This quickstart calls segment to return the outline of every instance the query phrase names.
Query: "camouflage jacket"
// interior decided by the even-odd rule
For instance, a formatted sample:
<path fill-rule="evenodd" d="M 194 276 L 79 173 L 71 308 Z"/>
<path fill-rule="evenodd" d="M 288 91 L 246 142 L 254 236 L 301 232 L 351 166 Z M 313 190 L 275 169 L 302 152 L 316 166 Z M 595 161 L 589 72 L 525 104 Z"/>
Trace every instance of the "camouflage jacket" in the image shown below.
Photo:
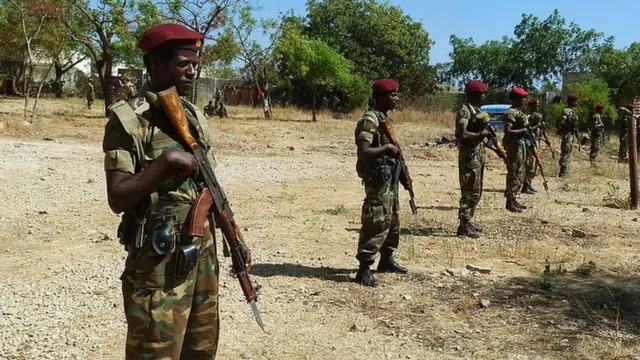
<path fill-rule="evenodd" d="M 533 129 L 534 136 L 539 139 L 542 133 L 542 129 L 544 126 L 544 119 L 543 115 L 539 112 L 532 112 L 528 117 L 528 122 L 530 126 L 540 125 L 540 127 L 534 130 Z"/>
<path fill-rule="evenodd" d="M 379 111 L 369 110 L 363 116 L 357 123 L 354 134 L 356 146 L 362 141 L 365 141 L 369 143 L 371 147 L 379 147 L 390 143 L 390 141 L 381 127 L 386 121 L 390 121 L 389 116 Z M 365 178 L 365 173 L 369 171 L 379 163 L 395 164 L 395 159 L 384 156 L 373 162 L 366 162 L 360 159 L 358 159 L 356 166 L 358 174 L 361 178 Z"/>
<path fill-rule="evenodd" d="M 604 128 L 603 115 L 598 113 L 595 113 L 592 118 L 592 122 L 591 127 L 592 133 L 596 134 L 602 132 Z"/>
<path fill-rule="evenodd" d="M 618 119 L 618 126 L 619 130 L 623 132 L 627 132 L 628 130 L 628 123 L 632 116 L 633 116 L 633 112 L 628 109 L 625 107 L 621 107 L 617 109 Z"/>
<path fill-rule="evenodd" d="M 482 110 L 470 104 L 465 104 L 457 111 L 456 122 L 456 128 L 455 132 L 458 143 L 459 156 L 458 157 L 460 170 L 472 169 L 476 169 L 484 165 L 486 152 L 484 139 L 470 142 L 466 142 L 462 140 L 461 129 L 467 129 L 467 131 L 477 133 L 482 131 L 484 126 L 476 117 Z"/>
<path fill-rule="evenodd" d="M 528 117 L 521 109 L 514 107 L 510 107 L 504 117 L 504 125 L 511 124 L 511 129 L 515 130 L 524 129 L 528 123 Z M 503 141 L 505 145 L 514 143 L 526 137 L 522 136 L 511 135 L 505 132 L 505 135 Z"/>
<path fill-rule="evenodd" d="M 558 126 L 558 133 L 562 135 L 568 135 L 566 134 L 576 133 L 578 130 L 578 117 L 574 109 L 570 108 L 564 108 L 562 117 Z"/>

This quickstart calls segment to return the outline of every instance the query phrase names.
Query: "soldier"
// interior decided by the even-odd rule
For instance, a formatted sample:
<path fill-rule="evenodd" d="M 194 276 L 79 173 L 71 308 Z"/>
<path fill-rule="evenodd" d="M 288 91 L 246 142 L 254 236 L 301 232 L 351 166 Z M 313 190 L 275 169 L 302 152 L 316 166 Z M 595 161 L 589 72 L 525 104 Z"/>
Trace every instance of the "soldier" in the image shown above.
<path fill-rule="evenodd" d="M 204 113 L 208 116 L 213 116 L 215 113 L 215 106 L 213 100 L 209 100 L 208 104 L 203 108 Z"/>
<path fill-rule="evenodd" d="M 569 94 L 567 98 L 567 106 L 564 110 L 561 120 L 558 126 L 558 132 L 562 139 L 561 148 L 561 154 L 559 162 L 560 169 L 559 173 L 559 177 L 565 177 L 569 175 L 569 171 L 571 159 L 571 155 L 573 148 L 573 138 L 578 134 L 578 117 L 574 109 L 577 104 L 578 97 L 574 94 Z"/>
<path fill-rule="evenodd" d="M 460 204 L 458 215 L 460 223 L 456 235 L 477 238 L 483 230 L 480 226 L 473 224 L 471 220 L 475 214 L 475 210 L 481 198 L 482 193 L 485 157 L 485 145 L 499 154 L 498 149 L 489 146 L 487 139 L 493 135 L 487 129 L 491 117 L 479 108 L 484 101 L 485 95 L 488 90 L 488 85 L 479 81 L 470 81 L 465 85 L 466 101 L 457 113 L 455 134 L 458 141 L 459 158 L 458 156 L 460 187 L 461 191 Z"/>
<path fill-rule="evenodd" d="M 504 129 L 505 135 L 503 140 L 508 159 L 507 170 L 505 195 L 506 199 L 506 204 L 505 208 L 510 211 L 518 213 L 523 211 L 527 207 L 519 203 L 516 198 L 518 192 L 521 188 L 520 179 L 520 173 L 524 158 L 525 158 L 528 117 L 522 110 L 525 99 L 528 95 L 527 91 L 521 88 L 514 86 L 509 95 L 512 102 L 512 106 L 505 115 L 504 120 Z M 537 130 L 539 125 L 530 126 L 530 130 Z"/>
<path fill-rule="evenodd" d="M 633 115 L 633 111 L 634 107 L 632 104 L 629 104 L 624 107 L 620 107 L 617 111 L 618 117 L 619 139 L 620 144 L 619 149 L 619 153 L 618 162 L 628 162 L 628 155 L 627 157 L 628 150 L 628 123 Z"/>
<path fill-rule="evenodd" d="M 536 98 L 529 100 L 529 108 L 528 123 L 532 128 L 536 126 L 536 130 L 532 130 L 536 143 L 533 145 L 539 150 L 540 144 L 540 127 L 544 126 L 543 116 L 540 111 L 540 100 Z M 522 187 L 522 193 L 529 194 L 535 194 L 536 192 L 532 185 L 534 179 L 536 174 L 537 165 L 534 157 L 530 150 L 527 150 L 526 154 L 525 171 L 525 175 Z"/>
<path fill-rule="evenodd" d="M 124 213 L 119 236 L 128 253 L 124 271 L 121 277 L 125 313 L 128 325 L 126 344 L 126 359 L 215 359 L 219 333 L 218 284 L 218 267 L 213 232 L 205 222 L 205 235 L 194 242 L 198 249 L 197 260 L 187 276 L 182 278 L 177 275 L 176 232 L 183 223 L 203 182 L 194 155 L 186 151 L 157 101 L 156 93 L 175 86 L 181 96 L 191 93 L 199 60 L 197 53 L 202 47 L 203 39 L 200 34 L 177 24 L 156 25 L 145 32 L 138 45 L 144 55 L 144 62 L 151 79 L 129 103 L 119 101 L 110 107 L 111 116 L 106 126 L 103 144 L 109 205 L 115 213 Z M 202 147 L 210 149 L 211 142 L 206 120 L 196 106 L 183 99 L 182 104 L 189 122 L 191 132 Z M 214 157 L 209 153 L 209 160 L 213 165 Z"/>
<path fill-rule="evenodd" d="M 87 104 L 88 109 L 91 109 L 92 104 L 94 103 L 95 97 L 95 87 L 91 79 L 90 79 L 88 83 L 87 92 L 86 94 Z"/>
<path fill-rule="evenodd" d="M 386 121 L 390 121 L 388 112 L 395 108 L 398 100 L 399 83 L 391 79 L 380 79 L 375 81 L 372 87 L 375 104 L 373 110 L 366 112 L 358 122 L 355 131 L 355 139 L 358 157 L 356 167 L 358 174 L 363 180 L 366 196 L 363 203 L 361 219 L 362 223 L 359 238 L 357 258 L 360 264 L 355 280 L 363 285 L 374 287 L 378 286 L 378 282 L 369 268 L 374 262 L 375 255 L 380 251 L 381 257 L 377 268 L 378 272 L 407 273 L 407 269 L 396 262 L 393 256 L 399 244 L 399 231 L 400 225 L 398 213 L 398 180 L 394 173 L 398 164 L 399 148 L 391 144 L 382 127 Z M 402 184 L 405 188 L 410 184 Z"/>
<path fill-rule="evenodd" d="M 604 105 L 598 103 L 595 107 L 595 112 L 592 117 L 591 132 L 590 162 L 595 162 L 599 151 L 599 145 L 602 140 L 603 133 L 604 129 L 603 114 L 604 110 Z"/>

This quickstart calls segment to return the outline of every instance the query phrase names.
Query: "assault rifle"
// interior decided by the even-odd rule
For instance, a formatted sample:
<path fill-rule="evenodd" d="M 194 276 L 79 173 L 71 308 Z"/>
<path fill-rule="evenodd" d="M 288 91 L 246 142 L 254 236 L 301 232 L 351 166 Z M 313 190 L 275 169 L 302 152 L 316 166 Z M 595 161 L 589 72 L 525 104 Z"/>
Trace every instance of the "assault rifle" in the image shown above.
<path fill-rule="evenodd" d="M 506 152 L 500 143 L 498 139 L 498 137 L 495 131 L 490 125 L 491 124 L 487 123 L 486 128 L 486 129 L 490 134 L 491 135 L 489 139 L 490 142 L 494 145 L 497 150 L 497 155 L 506 163 L 508 162 L 508 158 Z"/>
<path fill-rule="evenodd" d="M 182 141 L 187 145 L 197 160 L 199 170 L 204 180 L 205 187 L 196 199 L 186 225 L 181 235 L 187 241 L 181 241 L 180 253 L 188 253 L 191 249 L 189 239 L 203 235 L 204 219 L 212 214 L 213 219 L 222 232 L 223 240 L 230 250 L 233 272 L 238 279 L 246 300 L 250 305 L 257 323 L 260 327 L 264 329 L 260 312 L 256 304 L 257 294 L 249 278 L 248 269 L 246 270 L 244 242 L 242 235 L 235 221 L 225 193 L 218 182 L 209 162 L 206 150 L 198 145 L 198 143 L 191 133 L 181 100 L 174 86 L 157 94 L 159 104 L 167 116 L 173 128 Z M 186 261 L 192 261 L 187 256 Z"/>
<path fill-rule="evenodd" d="M 548 183 L 544 174 L 543 168 L 538 155 L 536 147 L 536 140 L 532 130 L 527 123 L 526 127 L 528 139 L 528 149 L 533 156 L 537 166 L 543 179 L 543 185 L 548 196 L 549 194 Z"/>
<path fill-rule="evenodd" d="M 555 160 L 556 158 L 556 153 L 549 139 L 544 126 L 541 127 L 542 140 L 546 143 L 549 148 L 551 152 L 552 159 Z"/>
<path fill-rule="evenodd" d="M 401 148 L 396 138 L 390 122 L 389 120 L 382 123 L 382 127 L 391 144 L 397 147 L 399 151 L 397 172 L 400 172 L 398 176 L 399 180 L 407 190 L 409 192 L 410 198 L 409 204 L 413 215 L 414 221 L 418 223 L 417 208 L 415 201 L 415 196 L 412 184 L 412 180 L 409 173 L 406 163 L 403 156 Z"/>

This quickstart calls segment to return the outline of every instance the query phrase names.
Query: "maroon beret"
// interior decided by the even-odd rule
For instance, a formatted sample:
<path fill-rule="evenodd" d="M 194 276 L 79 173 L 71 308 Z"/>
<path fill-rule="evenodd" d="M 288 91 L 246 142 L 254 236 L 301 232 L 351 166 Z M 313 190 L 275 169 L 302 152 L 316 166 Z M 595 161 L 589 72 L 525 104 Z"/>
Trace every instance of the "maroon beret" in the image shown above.
<path fill-rule="evenodd" d="M 574 101 L 578 100 L 578 96 L 576 94 L 570 93 L 569 95 L 568 93 L 567 100 L 571 100 Z"/>
<path fill-rule="evenodd" d="M 510 95 L 514 95 L 520 97 L 526 97 L 528 96 L 528 92 L 524 89 L 516 86 L 513 86 L 511 90 Z"/>
<path fill-rule="evenodd" d="M 396 80 L 385 78 L 387 79 L 379 79 L 374 82 L 372 86 L 373 94 L 383 94 L 385 93 L 397 91 L 399 88 L 399 84 Z"/>
<path fill-rule="evenodd" d="M 538 104 L 540 103 L 540 99 L 536 98 L 533 98 L 529 100 L 529 104 L 536 105 L 534 104 Z"/>
<path fill-rule="evenodd" d="M 486 93 L 488 90 L 488 84 L 485 83 L 480 81 L 469 81 L 465 86 L 465 92 L 468 93 Z"/>
<path fill-rule="evenodd" d="M 604 107 L 604 105 L 602 104 L 596 104 L 595 107 L 597 109 L 603 109 Z"/>
<path fill-rule="evenodd" d="M 184 26 L 177 24 L 160 24 L 152 27 L 146 30 L 139 42 L 138 46 L 144 54 L 148 54 L 154 49 L 163 44 L 169 43 L 174 44 L 176 48 L 187 49 L 197 51 L 201 49 L 203 45 L 203 36 L 199 33 Z"/>

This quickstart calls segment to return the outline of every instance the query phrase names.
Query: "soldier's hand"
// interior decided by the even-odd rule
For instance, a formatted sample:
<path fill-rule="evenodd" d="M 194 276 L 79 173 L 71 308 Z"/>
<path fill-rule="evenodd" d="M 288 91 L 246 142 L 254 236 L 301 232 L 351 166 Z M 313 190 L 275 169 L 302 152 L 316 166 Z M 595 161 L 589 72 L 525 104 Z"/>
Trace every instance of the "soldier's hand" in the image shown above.
<path fill-rule="evenodd" d="M 197 174 L 199 170 L 198 167 L 197 161 L 194 155 L 184 151 L 178 150 L 170 150 L 162 153 L 162 157 L 170 169 L 172 173 L 179 177 L 188 177 Z"/>
<path fill-rule="evenodd" d="M 492 136 L 491 132 L 485 129 L 481 131 L 480 134 L 483 138 L 490 138 Z"/>
<path fill-rule="evenodd" d="M 384 145 L 385 149 L 385 154 L 391 157 L 396 157 L 399 155 L 400 151 L 398 147 L 392 144 L 388 144 Z"/>

